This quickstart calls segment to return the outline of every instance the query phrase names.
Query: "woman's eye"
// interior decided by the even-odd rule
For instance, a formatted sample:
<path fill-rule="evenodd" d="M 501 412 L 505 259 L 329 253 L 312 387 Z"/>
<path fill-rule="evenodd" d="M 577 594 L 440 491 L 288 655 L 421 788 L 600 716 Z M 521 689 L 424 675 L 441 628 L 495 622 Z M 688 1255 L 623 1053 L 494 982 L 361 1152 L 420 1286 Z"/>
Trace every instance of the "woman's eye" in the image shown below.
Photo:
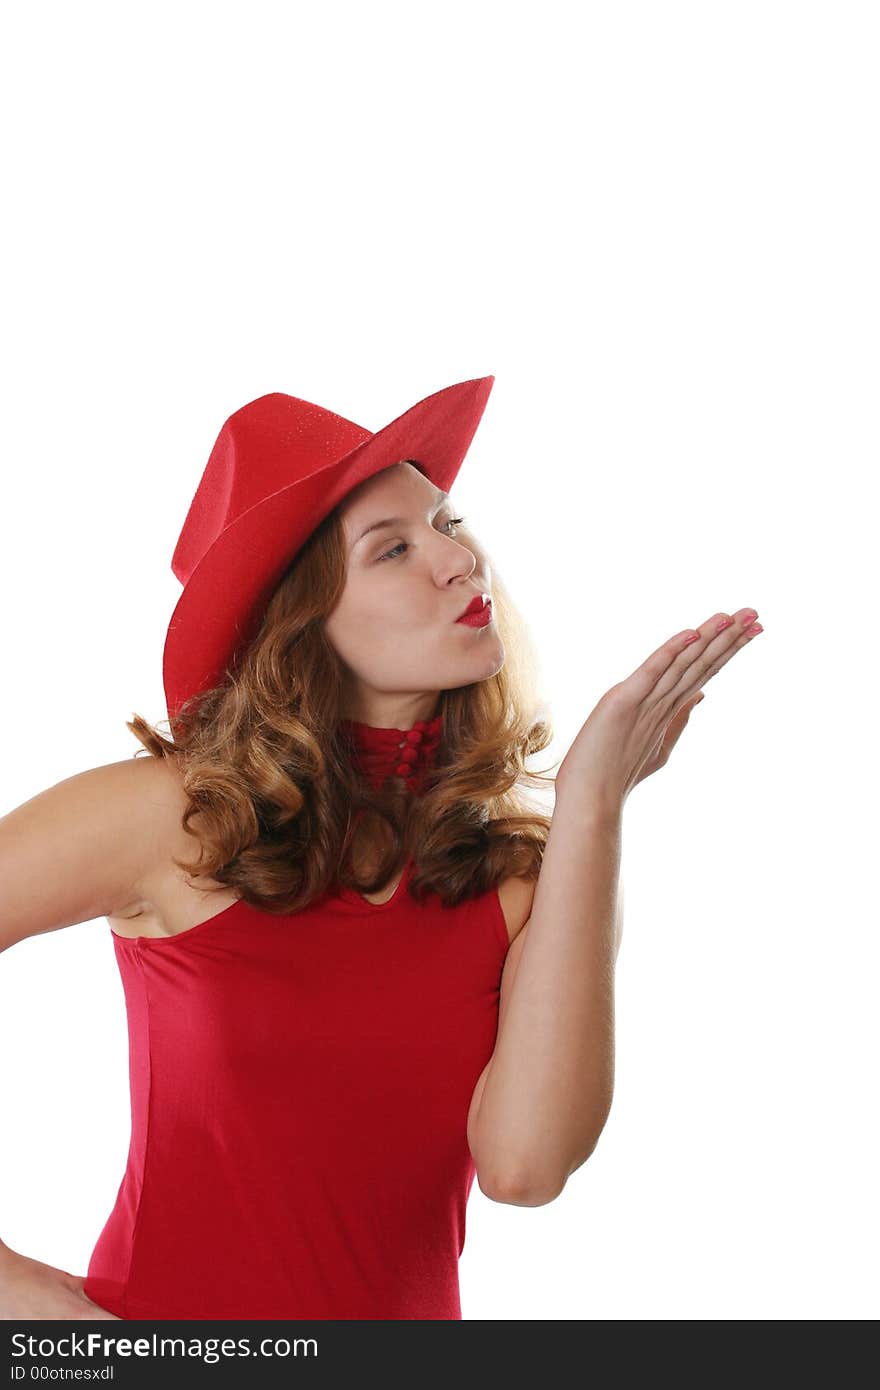
<path fill-rule="evenodd" d="M 391 558 L 398 558 L 397 553 L 403 550 L 406 546 L 406 542 L 402 542 L 377 558 L 381 561 Z M 465 520 L 464 516 L 457 518 L 451 518 L 443 525 L 457 527 L 462 525 Z"/>

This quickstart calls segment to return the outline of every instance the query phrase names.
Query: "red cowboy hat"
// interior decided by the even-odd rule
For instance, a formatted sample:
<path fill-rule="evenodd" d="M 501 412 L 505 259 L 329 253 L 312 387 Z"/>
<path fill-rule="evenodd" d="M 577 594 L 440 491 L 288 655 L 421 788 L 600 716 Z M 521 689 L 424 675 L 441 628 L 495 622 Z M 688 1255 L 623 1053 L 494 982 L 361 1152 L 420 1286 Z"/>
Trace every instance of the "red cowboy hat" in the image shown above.
<path fill-rule="evenodd" d="M 416 458 L 433 484 L 448 493 L 474 436 L 494 382 L 494 375 L 455 384 L 424 398 L 375 434 L 313 403 L 277 391 L 257 398 L 231 415 L 222 426 L 190 506 L 170 566 L 184 587 L 171 618 L 164 647 L 163 676 L 169 719 L 173 719 L 189 698 L 220 683 L 237 650 L 256 635 L 263 609 L 284 570 L 315 528 L 349 491 L 379 471 L 406 458 Z"/>

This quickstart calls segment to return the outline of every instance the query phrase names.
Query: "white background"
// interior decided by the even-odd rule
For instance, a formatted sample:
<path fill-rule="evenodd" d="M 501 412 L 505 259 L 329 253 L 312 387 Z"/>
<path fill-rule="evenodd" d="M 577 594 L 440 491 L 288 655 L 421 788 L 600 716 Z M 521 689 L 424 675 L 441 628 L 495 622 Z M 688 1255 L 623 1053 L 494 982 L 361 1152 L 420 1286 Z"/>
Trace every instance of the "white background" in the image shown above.
<path fill-rule="evenodd" d="M 435 389 L 488 373 L 497 380 L 455 489 L 536 639 L 560 758 L 599 697 L 670 636 L 720 611 L 754 605 L 766 630 L 712 680 L 666 768 L 635 789 L 624 814 L 625 934 L 618 965 L 616 1097 L 598 1148 L 554 1203 L 535 1209 L 493 1204 L 474 1186 L 460 1276 L 465 1319 L 860 1319 L 877 1317 L 875 776 L 876 516 L 869 504 L 878 458 L 878 50 L 875 5 L 848 3 L 557 3 L 175 4 L 35 4 L 6 14 L 0 63 L 3 142 L 2 764 L 2 814 L 74 772 L 130 756 L 138 746 L 123 724 L 135 712 L 162 721 L 161 646 L 179 588 L 169 562 L 190 499 L 223 420 L 258 394 L 286 390 L 376 430 Z M 81 1274 L 117 1192 L 129 1136 L 124 1000 L 105 918 L 22 941 L 0 958 L 0 1232 L 15 1249 Z"/>

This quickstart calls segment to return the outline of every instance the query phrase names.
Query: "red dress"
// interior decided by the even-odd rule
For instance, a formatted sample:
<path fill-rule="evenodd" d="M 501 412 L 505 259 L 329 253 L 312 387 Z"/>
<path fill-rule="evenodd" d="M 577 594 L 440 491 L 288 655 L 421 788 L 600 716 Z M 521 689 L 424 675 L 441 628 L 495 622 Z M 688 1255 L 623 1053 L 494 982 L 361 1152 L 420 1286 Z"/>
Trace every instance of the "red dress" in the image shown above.
<path fill-rule="evenodd" d="M 460 1319 L 458 1260 L 465 1242 L 465 1206 L 476 1174 L 466 1138 L 467 1113 L 474 1087 L 494 1048 L 501 974 L 509 939 L 496 889 L 449 909 L 434 894 L 421 906 L 408 895 L 409 861 L 393 898 L 379 906 L 342 887 L 301 913 L 277 917 L 240 901 L 175 937 L 129 938 L 112 933 L 128 1014 L 132 1123 L 127 1166 L 113 1207 L 90 1258 L 84 1289 L 90 1299 L 124 1319 Z"/>

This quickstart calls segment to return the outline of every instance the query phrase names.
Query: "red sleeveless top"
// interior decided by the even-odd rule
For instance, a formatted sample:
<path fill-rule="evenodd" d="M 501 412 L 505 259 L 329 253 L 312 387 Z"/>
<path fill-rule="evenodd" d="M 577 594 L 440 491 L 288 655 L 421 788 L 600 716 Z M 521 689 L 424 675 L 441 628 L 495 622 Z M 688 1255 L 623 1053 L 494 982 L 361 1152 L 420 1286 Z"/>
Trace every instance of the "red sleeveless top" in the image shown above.
<path fill-rule="evenodd" d="M 434 894 L 421 906 L 408 893 L 411 859 L 391 900 L 378 905 L 343 887 L 299 913 L 278 917 L 239 900 L 201 924 L 171 937 L 123 937 L 111 931 L 127 1007 L 132 1115 L 130 1149 L 116 1200 L 90 1257 L 84 1289 L 90 1299 L 124 1319 L 460 1319 L 458 1261 L 465 1241 L 465 1208 L 476 1175 L 465 1132 L 473 1089 L 495 1046 L 501 974 L 509 940 L 497 889 L 449 909 Z"/>

